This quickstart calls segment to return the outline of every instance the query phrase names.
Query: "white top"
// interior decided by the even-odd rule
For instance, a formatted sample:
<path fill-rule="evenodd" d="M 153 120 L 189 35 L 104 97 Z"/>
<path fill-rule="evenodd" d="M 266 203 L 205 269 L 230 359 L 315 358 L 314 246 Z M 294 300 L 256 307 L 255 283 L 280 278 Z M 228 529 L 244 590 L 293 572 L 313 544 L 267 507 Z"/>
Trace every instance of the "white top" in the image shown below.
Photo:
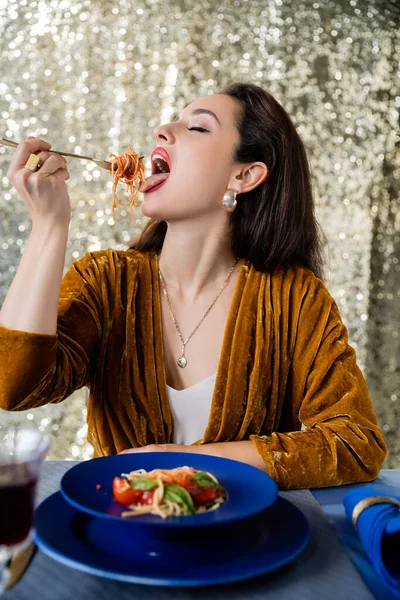
<path fill-rule="evenodd" d="M 173 388 L 167 385 L 168 398 L 173 418 L 174 428 L 173 443 L 180 444 L 189 445 L 203 438 L 208 423 L 213 393 L 216 377 L 216 373 L 195 385 L 180 391 Z"/>

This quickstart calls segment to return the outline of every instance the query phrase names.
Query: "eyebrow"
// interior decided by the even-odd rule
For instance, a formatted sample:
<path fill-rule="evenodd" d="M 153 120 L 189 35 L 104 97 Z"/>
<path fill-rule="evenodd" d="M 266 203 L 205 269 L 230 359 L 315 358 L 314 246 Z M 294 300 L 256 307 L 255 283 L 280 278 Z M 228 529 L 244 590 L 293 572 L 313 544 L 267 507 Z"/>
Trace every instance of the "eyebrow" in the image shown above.
<path fill-rule="evenodd" d="M 221 124 L 216 114 L 213 112 L 207 109 L 203 109 L 199 108 L 191 112 L 189 116 L 193 116 L 199 114 L 208 114 L 215 118 L 219 125 L 221 125 Z M 180 120 L 179 119 L 179 113 L 178 116 L 177 114 L 173 120 L 173 122 Z"/>

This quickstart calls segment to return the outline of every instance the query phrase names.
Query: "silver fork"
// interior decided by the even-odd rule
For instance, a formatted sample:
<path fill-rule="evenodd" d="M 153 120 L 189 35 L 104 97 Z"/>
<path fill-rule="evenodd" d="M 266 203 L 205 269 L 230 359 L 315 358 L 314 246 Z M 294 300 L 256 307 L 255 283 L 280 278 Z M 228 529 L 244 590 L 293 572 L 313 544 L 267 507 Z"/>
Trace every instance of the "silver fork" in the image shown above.
<path fill-rule="evenodd" d="M 63 152 L 59 152 L 54 150 L 49 150 L 50 153 L 55 153 L 64 156 L 82 159 L 89 160 L 93 162 L 100 167 L 105 169 L 111 172 L 112 165 L 111 161 L 99 160 L 91 157 L 80 155 Z M 18 143 L 4 138 L 0 138 L 0 144 L 5 146 L 14 147 L 14 148 L 18 146 Z M 144 159 L 144 156 L 139 157 Z"/>

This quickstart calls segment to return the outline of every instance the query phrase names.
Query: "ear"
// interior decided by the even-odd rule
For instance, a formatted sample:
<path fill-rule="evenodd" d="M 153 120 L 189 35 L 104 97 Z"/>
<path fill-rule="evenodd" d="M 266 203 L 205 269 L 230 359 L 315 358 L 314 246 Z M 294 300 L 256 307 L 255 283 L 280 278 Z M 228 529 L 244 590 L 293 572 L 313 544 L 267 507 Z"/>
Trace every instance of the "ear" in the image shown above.
<path fill-rule="evenodd" d="M 245 165 L 240 165 L 240 170 L 233 175 L 229 182 L 229 188 L 237 190 L 238 194 L 246 193 L 254 189 L 267 179 L 268 173 L 268 167 L 263 162 L 256 162 Z"/>

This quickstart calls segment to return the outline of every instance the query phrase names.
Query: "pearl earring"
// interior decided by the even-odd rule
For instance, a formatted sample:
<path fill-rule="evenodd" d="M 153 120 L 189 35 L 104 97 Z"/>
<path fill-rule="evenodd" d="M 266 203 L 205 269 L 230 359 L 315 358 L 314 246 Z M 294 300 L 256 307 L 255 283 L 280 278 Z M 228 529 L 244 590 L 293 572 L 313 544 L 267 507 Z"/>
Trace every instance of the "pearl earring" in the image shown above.
<path fill-rule="evenodd" d="M 226 212 L 233 212 L 237 206 L 237 202 L 236 198 L 237 194 L 237 191 L 232 189 L 228 189 L 223 196 L 222 205 Z"/>

